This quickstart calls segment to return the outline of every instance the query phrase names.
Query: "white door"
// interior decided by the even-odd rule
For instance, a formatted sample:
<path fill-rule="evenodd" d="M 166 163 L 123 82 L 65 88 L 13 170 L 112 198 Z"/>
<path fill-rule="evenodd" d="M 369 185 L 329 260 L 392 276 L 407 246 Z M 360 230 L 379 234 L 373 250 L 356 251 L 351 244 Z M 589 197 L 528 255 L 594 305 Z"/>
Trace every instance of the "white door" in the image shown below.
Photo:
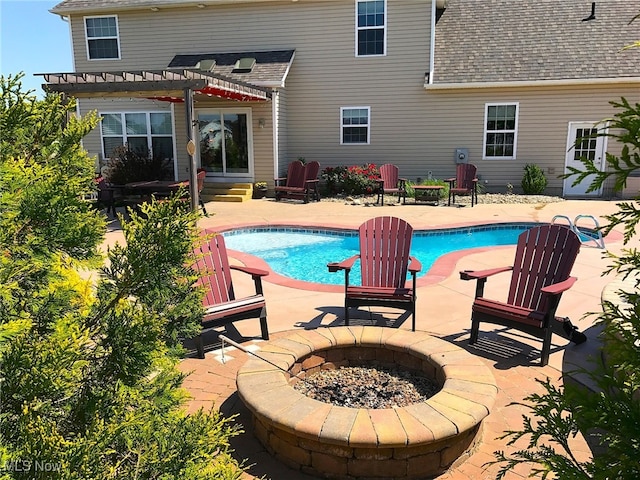
<path fill-rule="evenodd" d="M 596 136 L 597 132 L 602 132 L 603 126 L 595 124 L 597 122 L 570 122 L 568 130 L 567 150 L 565 162 L 565 173 L 569 173 L 568 166 L 573 167 L 584 171 L 584 165 L 579 159 L 586 158 L 593 161 L 595 166 L 601 170 L 605 167 L 605 161 L 606 137 L 600 136 Z M 564 187 L 563 191 L 565 196 L 599 197 L 603 191 L 601 187 L 595 191 L 589 192 L 586 191 L 595 177 L 591 174 L 578 184 L 574 186 L 572 185 L 575 181 L 577 177 L 574 175 L 564 180 Z"/>

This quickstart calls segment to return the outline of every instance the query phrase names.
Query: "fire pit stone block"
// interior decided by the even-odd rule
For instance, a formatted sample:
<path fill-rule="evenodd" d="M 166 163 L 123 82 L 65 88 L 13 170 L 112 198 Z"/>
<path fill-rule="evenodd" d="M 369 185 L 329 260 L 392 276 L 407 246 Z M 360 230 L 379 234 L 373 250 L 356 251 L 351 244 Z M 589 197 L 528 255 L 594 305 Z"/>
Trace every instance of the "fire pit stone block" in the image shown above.
<path fill-rule="evenodd" d="M 304 473 L 327 478 L 350 480 L 358 478 L 385 479 L 415 479 L 436 476 L 461 463 L 472 454 L 482 437 L 482 420 L 488 416 L 495 401 L 497 387 L 492 372 L 482 361 L 452 343 L 433 337 L 426 333 L 370 326 L 349 326 L 290 332 L 280 338 L 265 343 L 260 354 L 266 361 L 254 358 L 248 360 L 238 372 L 236 382 L 240 397 L 252 414 L 255 435 L 271 454 L 290 467 Z M 347 408 L 313 400 L 293 389 L 292 382 L 318 370 L 369 361 L 398 365 L 421 373 L 439 384 L 442 389 L 426 401 L 402 407 L 385 409 Z"/>

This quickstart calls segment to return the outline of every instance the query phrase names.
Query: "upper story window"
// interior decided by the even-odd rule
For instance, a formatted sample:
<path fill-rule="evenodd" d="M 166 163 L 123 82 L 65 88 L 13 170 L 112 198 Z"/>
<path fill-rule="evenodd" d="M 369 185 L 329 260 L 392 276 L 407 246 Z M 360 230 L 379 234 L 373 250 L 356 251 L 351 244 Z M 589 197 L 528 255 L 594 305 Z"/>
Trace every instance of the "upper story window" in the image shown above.
<path fill-rule="evenodd" d="M 370 107 L 341 107 L 341 144 L 370 144 Z"/>
<path fill-rule="evenodd" d="M 486 104 L 485 109 L 484 152 L 483 159 L 516 159 L 518 115 L 518 103 L 508 103 L 506 104 Z"/>
<path fill-rule="evenodd" d="M 91 60 L 108 59 L 120 59 L 117 16 L 101 16 L 99 17 L 85 17 L 85 26 L 87 45 L 88 58 Z"/>
<path fill-rule="evenodd" d="M 356 0 L 356 56 L 380 56 L 386 54 L 386 0 Z"/>

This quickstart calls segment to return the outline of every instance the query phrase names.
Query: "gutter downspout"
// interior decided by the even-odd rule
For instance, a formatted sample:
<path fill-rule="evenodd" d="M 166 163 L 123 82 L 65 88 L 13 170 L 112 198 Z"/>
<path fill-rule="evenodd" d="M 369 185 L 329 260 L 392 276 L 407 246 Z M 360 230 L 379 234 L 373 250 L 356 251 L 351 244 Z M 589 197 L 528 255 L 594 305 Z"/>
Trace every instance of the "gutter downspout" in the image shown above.
<path fill-rule="evenodd" d="M 272 127 L 273 133 L 272 137 L 273 151 L 273 178 L 275 179 L 279 177 L 279 107 L 279 91 L 273 88 L 272 93 Z"/>
<path fill-rule="evenodd" d="M 430 38 L 430 48 L 429 69 L 429 73 L 428 84 L 433 84 L 435 63 L 435 32 L 436 7 L 437 2 L 436 0 L 432 0 L 431 5 L 431 15 Z"/>

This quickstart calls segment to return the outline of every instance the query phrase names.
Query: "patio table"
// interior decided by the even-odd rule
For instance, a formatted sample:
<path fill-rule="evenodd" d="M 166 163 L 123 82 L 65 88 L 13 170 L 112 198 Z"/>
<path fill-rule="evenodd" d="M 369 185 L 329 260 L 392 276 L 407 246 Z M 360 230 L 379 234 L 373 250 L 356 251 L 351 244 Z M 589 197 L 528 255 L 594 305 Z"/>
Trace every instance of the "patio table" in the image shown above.
<path fill-rule="evenodd" d="M 125 189 L 134 194 L 144 195 L 153 194 L 167 195 L 180 189 L 180 187 L 189 188 L 189 180 L 178 181 L 168 180 L 150 180 L 148 181 L 143 181 L 133 182 L 125 184 Z"/>
<path fill-rule="evenodd" d="M 444 189 L 444 186 L 440 185 L 414 185 L 413 188 L 415 192 L 415 203 L 420 201 L 435 202 L 436 207 L 439 203 L 440 191 Z"/>

